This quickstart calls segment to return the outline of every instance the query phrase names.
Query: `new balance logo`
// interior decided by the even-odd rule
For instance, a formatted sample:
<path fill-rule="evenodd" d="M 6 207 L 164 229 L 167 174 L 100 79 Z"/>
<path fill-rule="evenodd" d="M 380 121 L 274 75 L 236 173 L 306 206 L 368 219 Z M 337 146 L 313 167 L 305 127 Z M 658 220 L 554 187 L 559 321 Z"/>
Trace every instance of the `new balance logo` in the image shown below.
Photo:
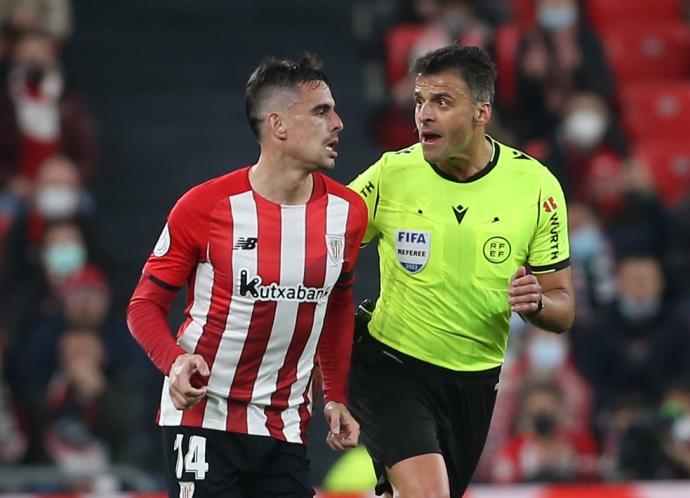
<path fill-rule="evenodd" d="M 256 248 L 257 243 L 258 239 L 254 237 L 239 237 L 233 248 L 243 250 L 252 250 Z"/>
<path fill-rule="evenodd" d="M 467 212 L 468 208 L 461 205 L 459 205 L 452 208 L 458 223 L 459 224 L 461 223 L 464 217 Z"/>

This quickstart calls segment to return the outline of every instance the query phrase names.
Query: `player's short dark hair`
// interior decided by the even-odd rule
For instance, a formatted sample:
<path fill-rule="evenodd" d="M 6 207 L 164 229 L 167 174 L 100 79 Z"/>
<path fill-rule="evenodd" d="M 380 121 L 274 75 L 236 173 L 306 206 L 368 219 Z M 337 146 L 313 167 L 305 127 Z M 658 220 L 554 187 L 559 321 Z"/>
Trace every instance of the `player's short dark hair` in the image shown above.
<path fill-rule="evenodd" d="M 259 127 L 260 119 L 258 115 L 259 102 L 265 97 L 267 93 L 275 89 L 292 89 L 301 83 L 321 81 L 328 83 L 326 76 L 322 69 L 322 63 L 316 55 L 306 54 L 298 60 L 285 59 L 281 60 L 271 57 L 267 58 L 256 68 L 247 81 L 245 93 L 245 110 L 251 128 L 257 138 L 259 137 Z"/>
<path fill-rule="evenodd" d="M 462 46 L 454 44 L 427 53 L 416 60 L 413 67 L 414 73 L 420 75 L 433 75 L 450 70 L 455 70 L 470 88 L 472 98 L 474 102 L 493 102 L 496 73 L 496 67 L 487 53 L 476 46 Z"/>

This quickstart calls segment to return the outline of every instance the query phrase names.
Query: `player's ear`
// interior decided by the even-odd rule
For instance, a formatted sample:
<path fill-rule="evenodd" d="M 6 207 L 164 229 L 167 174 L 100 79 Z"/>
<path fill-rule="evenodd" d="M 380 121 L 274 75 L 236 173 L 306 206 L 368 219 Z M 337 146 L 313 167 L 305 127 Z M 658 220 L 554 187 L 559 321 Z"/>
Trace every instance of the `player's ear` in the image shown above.
<path fill-rule="evenodd" d="M 481 102 L 475 107 L 474 118 L 476 124 L 482 126 L 486 126 L 491 118 L 492 112 L 492 105 L 488 102 Z"/>
<path fill-rule="evenodd" d="M 270 113 L 267 118 L 267 123 L 269 128 L 269 132 L 281 140 L 285 140 L 287 137 L 287 129 L 284 117 L 279 113 Z"/>

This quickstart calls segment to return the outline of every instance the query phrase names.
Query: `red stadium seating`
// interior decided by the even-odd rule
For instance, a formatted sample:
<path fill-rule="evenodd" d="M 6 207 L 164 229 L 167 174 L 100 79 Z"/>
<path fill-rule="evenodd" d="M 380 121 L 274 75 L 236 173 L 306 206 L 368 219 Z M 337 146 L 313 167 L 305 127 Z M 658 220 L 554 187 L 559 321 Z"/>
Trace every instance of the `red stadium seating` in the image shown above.
<path fill-rule="evenodd" d="M 620 96 L 620 103 L 623 125 L 629 136 L 634 139 L 661 138 L 687 140 L 690 133 L 690 82 L 671 82 L 641 83 L 629 86 L 623 89 Z"/>
<path fill-rule="evenodd" d="M 585 4 L 585 10 L 589 20 L 595 28 L 599 29 L 623 22 L 633 22 L 637 21 L 643 23 L 670 20 L 680 20 L 682 12 L 682 0 L 587 0 Z"/>
<path fill-rule="evenodd" d="M 687 77 L 690 73 L 690 27 L 679 21 L 678 22 L 636 23 L 612 26 L 601 30 L 601 36 L 605 52 L 613 71 L 619 88 L 633 82 L 663 79 L 679 79 Z"/>
<path fill-rule="evenodd" d="M 511 23 L 499 27 L 495 32 L 495 60 L 498 72 L 497 79 L 497 100 L 503 105 L 507 107 L 513 107 L 516 101 L 517 95 L 517 63 L 516 59 L 517 55 L 518 47 L 522 31 L 517 23 Z"/>
<path fill-rule="evenodd" d="M 401 80 L 407 74 L 410 61 L 410 55 L 412 47 L 419 37 L 424 29 L 424 24 L 410 23 L 397 26 L 388 31 L 385 38 L 386 76 L 388 84 L 391 86 Z"/>
<path fill-rule="evenodd" d="M 641 141 L 634 146 L 634 153 L 648 169 L 655 184 L 657 191 L 665 205 L 672 207 L 678 204 L 681 200 L 690 198 L 690 142 L 662 139 Z"/>
<path fill-rule="evenodd" d="M 517 23 L 523 29 L 533 26 L 535 22 L 535 0 L 511 0 L 510 4 L 513 15 L 513 22 Z"/>

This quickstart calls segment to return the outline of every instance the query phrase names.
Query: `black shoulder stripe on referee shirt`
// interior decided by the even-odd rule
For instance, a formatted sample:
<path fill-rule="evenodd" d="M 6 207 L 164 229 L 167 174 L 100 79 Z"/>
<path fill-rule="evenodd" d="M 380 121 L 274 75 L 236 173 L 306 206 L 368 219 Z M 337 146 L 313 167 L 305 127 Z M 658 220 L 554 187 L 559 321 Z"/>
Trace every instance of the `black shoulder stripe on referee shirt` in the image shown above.
<path fill-rule="evenodd" d="M 553 264 L 538 266 L 530 266 L 531 270 L 535 273 L 542 273 L 556 271 L 566 268 L 570 266 L 570 259 L 566 257 L 566 259 L 557 263 Z"/>
<path fill-rule="evenodd" d="M 152 275 L 147 275 L 147 278 L 154 283 L 166 290 L 167 290 L 174 292 L 180 291 L 181 287 L 177 287 L 167 283 L 163 281 Z"/>

